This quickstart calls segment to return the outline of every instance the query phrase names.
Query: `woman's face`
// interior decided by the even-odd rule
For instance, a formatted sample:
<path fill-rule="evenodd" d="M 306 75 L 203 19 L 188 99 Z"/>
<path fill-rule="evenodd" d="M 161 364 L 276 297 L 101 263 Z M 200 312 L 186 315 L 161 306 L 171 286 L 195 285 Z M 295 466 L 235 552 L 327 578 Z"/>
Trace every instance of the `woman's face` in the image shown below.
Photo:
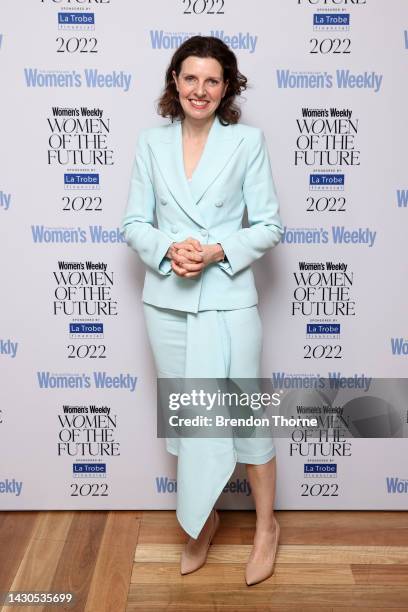
<path fill-rule="evenodd" d="M 228 85 L 228 81 L 223 82 L 223 70 L 221 64 L 215 58 L 202 58 L 194 56 L 189 56 L 182 63 L 179 76 L 173 71 L 173 75 L 179 95 L 179 100 L 185 114 L 185 116 L 195 120 L 206 120 L 215 112 L 227 90 Z"/>

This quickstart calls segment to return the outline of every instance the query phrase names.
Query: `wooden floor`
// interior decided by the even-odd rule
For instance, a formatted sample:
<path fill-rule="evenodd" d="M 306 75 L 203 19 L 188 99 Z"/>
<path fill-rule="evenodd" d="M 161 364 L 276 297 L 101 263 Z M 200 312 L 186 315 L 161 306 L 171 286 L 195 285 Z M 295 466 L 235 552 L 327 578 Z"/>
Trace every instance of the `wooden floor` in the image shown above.
<path fill-rule="evenodd" d="M 77 599 L 76 605 L 55 607 L 27 606 L 3 606 L 2 612 L 53 610 L 70 610 L 74 612 L 188 611 L 257 612 L 378 612 L 388 610 L 408 611 L 408 512 L 365 512 L 283 511 L 275 513 L 282 528 L 274 575 L 263 583 L 247 587 L 244 580 L 244 569 L 253 541 L 255 514 L 249 511 L 220 511 L 221 525 L 210 548 L 207 564 L 195 573 L 181 577 L 179 571 L 179 557 L 186 536 L 176 520 L 174 511 L 108 512 L 99 511 L 65 512 L 0 512 L 0 591 L 74 591 Z"/>

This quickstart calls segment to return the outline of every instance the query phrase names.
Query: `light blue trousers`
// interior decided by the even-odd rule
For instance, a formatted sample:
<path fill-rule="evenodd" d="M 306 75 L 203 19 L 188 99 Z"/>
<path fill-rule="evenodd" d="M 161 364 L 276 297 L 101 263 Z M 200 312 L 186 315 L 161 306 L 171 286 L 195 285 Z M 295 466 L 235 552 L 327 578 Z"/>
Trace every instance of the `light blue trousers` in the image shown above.
<path fill-rule="evenodd" d="M 254 379 L 260 377 L 260 365 L 262 345 L 262 325 L 257 306 L 233 310 L 211 310 L 192 313 L 163 308 L 143 303 L 147 330 L 159 378 L 239 378 Z M 236 463 L 264 464 L 275 456 L 275 448 L 271 437 L 248 438 L 231 436 L 227 438 L 166 438 L 167 451 L 178 456 L 177 473 L 177 519 L 185 531 L 193 538 L 197 538 L 215 503 L 234 471 Z"/>

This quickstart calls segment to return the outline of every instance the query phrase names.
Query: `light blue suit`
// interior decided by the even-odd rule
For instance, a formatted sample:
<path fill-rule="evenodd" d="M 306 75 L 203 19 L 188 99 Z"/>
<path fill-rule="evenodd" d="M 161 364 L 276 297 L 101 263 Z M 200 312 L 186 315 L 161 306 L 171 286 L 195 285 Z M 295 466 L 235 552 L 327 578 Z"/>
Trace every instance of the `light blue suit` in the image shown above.
<path fill-rule="evenodd" d="M 159 378 L 259 378 L 262 341 L 262 324 L 257 310 L 258 296 L 250 264 L 279 242 L 283 232 L 265 139 L 260 129 L 241 124 L 224 126 L 215 118 L 199 163 L 189 184 L 184 173 L 181 122 L 142 131 L 138 140 L 127 207 L 122 223 L 122 231 L 129 246 L 135 250 L 147 266 L 143 294 L 145 320 Z M 237 461 L 248 463 L 264 463 L 274 456 L 275 450 L 271 438 L 166 438 L 168 452 L 178 455 L 177 476 L 177 517 L 185 531 L 195 538 L 199 533 L 220 493 L 234 470 Z M 210 263 L 197 278 L 182 278 L 175 274 L 165 254 L 172 243 L 181 241 L 189 236 L 195 237 L 203 244 L 221 243 L 229 262 Z M 247 207 L 249 228 L 242 228 L 242 219 Z"/>
<path fill-rule="evenodd" d="M 127 209 L 121 226 L 127 242 L 138 254 L 147 267 L 142 301 L 158 306 L 191 312 L 212 309 L 229 309 L 244 308 L 258 303 L 258 297 L 250 264 L 279 242 L 283 232 L 265 139 L 260 129 L 242 124 L 223 126 L 216 117 L 211 127 L 204 150 L 190 186 L 184 173 L 181 122 L 144 130 L 140 133 L 134 163 Z M 179 277 L 172 271 L 170 260 L 164 257 L 170 245 L 189 236 L 196 238 L 203 244 L 221 243 L 229 263 L 219 263 L 207 267 L 199 277 L 187 279 Z M 250 227 L 242 229 L 242 218 L 246 205 Z M 157 218 L 157 227 L 153 227 L 155 213 Z"/>

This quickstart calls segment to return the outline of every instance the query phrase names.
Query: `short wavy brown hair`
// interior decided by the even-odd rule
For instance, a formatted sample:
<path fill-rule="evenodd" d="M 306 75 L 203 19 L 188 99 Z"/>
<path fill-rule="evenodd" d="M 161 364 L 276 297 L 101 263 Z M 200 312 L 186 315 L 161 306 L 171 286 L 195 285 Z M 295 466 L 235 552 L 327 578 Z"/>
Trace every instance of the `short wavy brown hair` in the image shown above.
<path fill-rule="evenodd" d="M 201 36 L 197 35 L 186 40 L 174 53 L 166 72 L 164 91 L 158 102 L 157 111 L 162 117 L 170 117 L 172 122 L 176 119 L 184 119 L 185 114 L 179 101 L 177 89 L 172 74 L 173 69 L 179 76 L 182 63 L 187 57 L 192 56 L 203 58 L 214 58 L 220 63 L 223 69 L 223 78 L 224 82 L 228 80 L 228 86 L 225 94 L 215 112 L 223 125 L 236 124 L 241 116 L 241 111 L 234 98 L 247 88 L 247 79 L 238 69 L 236 56 L 222 40 L 211 36 Z"/>

